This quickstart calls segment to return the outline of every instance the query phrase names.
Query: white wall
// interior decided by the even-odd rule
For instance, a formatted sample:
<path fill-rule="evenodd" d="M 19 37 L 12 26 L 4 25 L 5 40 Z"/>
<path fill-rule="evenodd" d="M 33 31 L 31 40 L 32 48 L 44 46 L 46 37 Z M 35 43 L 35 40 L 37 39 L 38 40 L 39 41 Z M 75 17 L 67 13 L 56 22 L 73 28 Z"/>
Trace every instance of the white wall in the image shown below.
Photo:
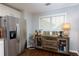
<path fill-rule="evenodd" d="M 26 33 L 27 36 L 27 48 L 30 47 L 30 43 L 32 34 L 32 28 L 33 30 L 32 25 L 33 25 L 32 22 L 32 14 L 31 14 L 26 11 L 25 10 L 23 14 L 25 15 L 23 15 L 25 20 L 26 20 L 26 25 L 27 29 L 26 27 L 27 32 L 26 30 L 27 34 Z"/>
<path fill-rule="evenodd" d="M 32 27 L 31 25 L 32 29 L 32 33 L 34 33 L 34 31 L 39 29 L 39 22 L 38 17 L 39 19 L 38 15 L 32 14 L 32 21 L 31 19 L 32 23 Z"/>
<path fill-rule="evenodd" d="M 71 27 L 70 36 L 70 50 L 79 50 L 79 45 L 78 47 L 79 43 L 79 5 L 75 6 L 74 6 L 66 8 L 59 9 L 55 10 L 51 10 L 47 12 L 46 10 L 46 12 L 42 12 L 38 14 L 36 14 L 36 17 L 34 14 L 32 22 L 33 26 L 32 25 L 33 31 L 34 31 L 39 28 L 38 23 L 39 25 L 38 19 L 39 21 L 39 16 L 51 15 L 61 13 L 67 13 L 67 17 L 66 22 L 67 22 L 71 23 Z"/>

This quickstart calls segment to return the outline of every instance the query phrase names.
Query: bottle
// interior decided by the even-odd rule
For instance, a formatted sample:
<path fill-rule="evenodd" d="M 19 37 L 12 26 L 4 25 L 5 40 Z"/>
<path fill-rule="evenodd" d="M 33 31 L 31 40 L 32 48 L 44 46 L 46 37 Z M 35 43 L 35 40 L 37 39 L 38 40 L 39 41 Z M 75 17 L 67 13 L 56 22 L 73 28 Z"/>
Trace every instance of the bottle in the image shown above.
<path fill-rule="evenodd" d="M 64 51 L 66 52 L 66 47 L 64 47 Z"/>
<path fill-rule="evenodd" d="M 41 35 L 41 31 L 40 32 L 39 30 L 38 35 Z"/>
<path fill-rule="evenodd" d="M 62 39 L 62 33 L 64 32 L 60 31 L 60 36 Z"/>

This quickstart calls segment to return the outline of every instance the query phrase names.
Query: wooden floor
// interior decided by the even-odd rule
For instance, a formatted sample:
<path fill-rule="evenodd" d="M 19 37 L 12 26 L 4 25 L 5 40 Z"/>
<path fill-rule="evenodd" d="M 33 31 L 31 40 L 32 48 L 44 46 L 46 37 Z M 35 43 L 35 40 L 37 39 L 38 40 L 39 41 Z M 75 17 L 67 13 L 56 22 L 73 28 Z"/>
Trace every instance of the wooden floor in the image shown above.
<path fill-rule="evenodd" d="M 58 53 L 46 51 L 46 50 L 34 49 L 26 49 L 20 54 L 18 55 L 21 56 L 69 56 L 67 55 Z"/>

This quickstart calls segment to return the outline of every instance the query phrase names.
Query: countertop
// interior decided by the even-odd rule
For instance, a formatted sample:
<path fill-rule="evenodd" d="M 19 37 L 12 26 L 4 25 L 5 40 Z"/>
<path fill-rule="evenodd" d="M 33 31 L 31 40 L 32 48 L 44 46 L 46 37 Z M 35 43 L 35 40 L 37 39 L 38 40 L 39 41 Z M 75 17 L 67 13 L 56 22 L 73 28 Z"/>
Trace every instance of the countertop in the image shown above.
<path fill-rule="evenodd" d="M 4 38 L 0 38 L 0 41 L 4 41 Z"/>

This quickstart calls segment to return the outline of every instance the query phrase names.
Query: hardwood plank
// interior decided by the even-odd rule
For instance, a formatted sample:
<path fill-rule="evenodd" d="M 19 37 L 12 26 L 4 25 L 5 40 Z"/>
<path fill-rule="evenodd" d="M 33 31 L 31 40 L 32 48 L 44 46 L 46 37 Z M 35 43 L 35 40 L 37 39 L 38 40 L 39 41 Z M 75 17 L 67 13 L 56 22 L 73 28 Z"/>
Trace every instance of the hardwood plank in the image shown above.
<path fill-rule="evenodd" d="M 23 52 L 17 56 L 77 56 L 77 54 L 75 53 L 71 53 L 70 55 L 58 53 L 48 51 L 40 49 L 25 49 L 24 52 Z"/>

